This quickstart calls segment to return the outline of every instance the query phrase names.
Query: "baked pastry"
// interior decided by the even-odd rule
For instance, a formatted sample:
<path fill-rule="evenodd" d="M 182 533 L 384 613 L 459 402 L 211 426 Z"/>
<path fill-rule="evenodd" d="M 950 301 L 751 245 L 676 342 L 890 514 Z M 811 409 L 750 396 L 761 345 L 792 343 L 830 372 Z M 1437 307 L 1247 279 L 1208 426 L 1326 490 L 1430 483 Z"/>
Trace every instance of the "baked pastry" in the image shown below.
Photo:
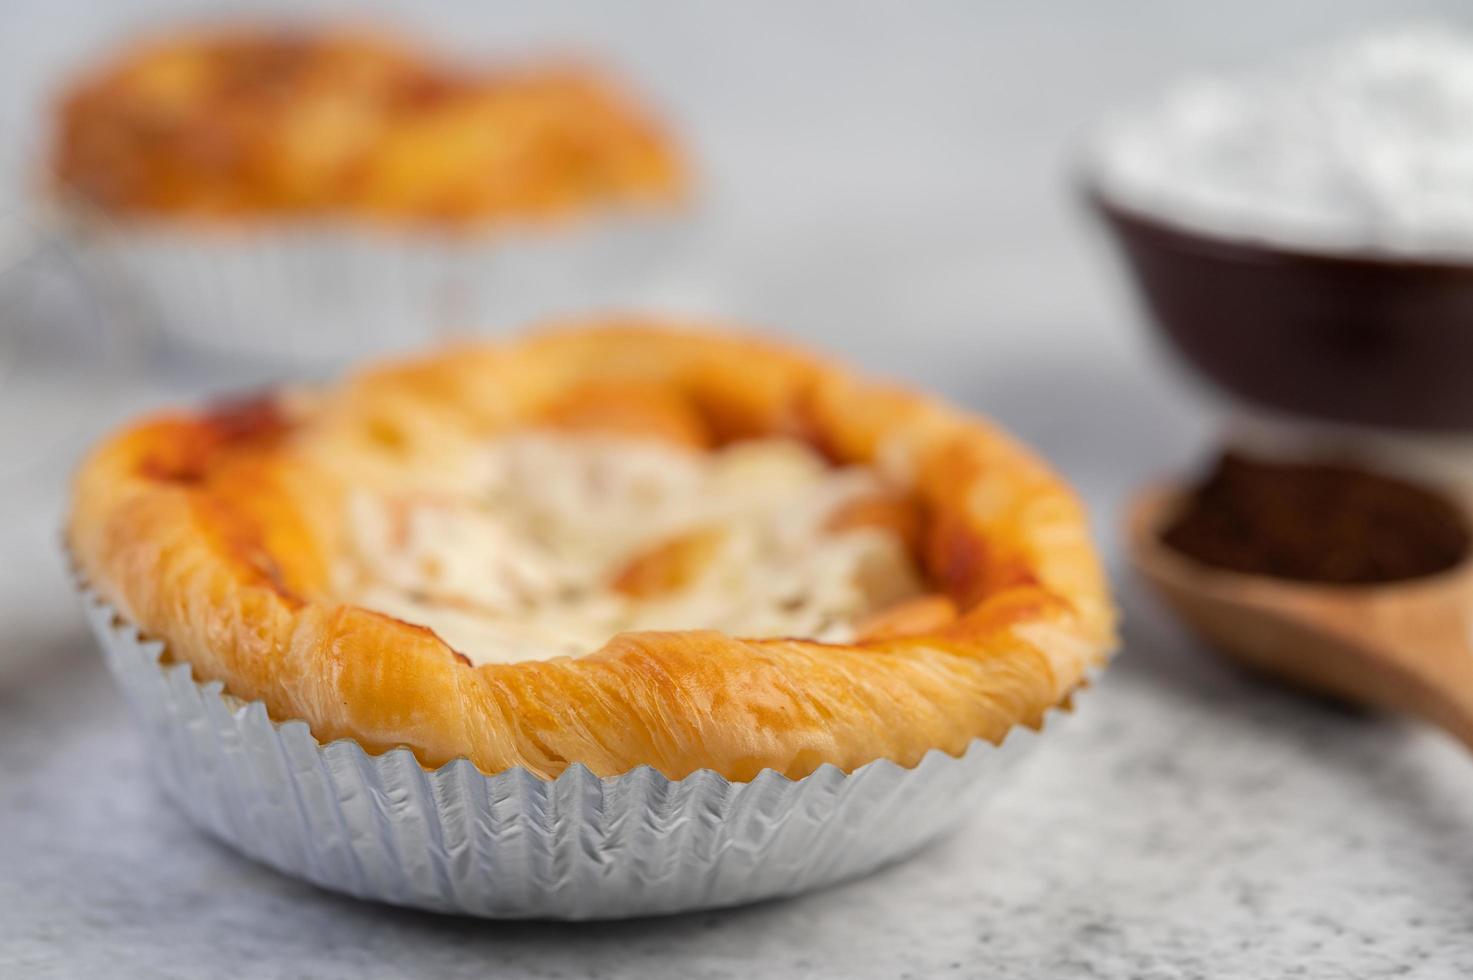
<path fill-rule="evenodd" d="M 705 768 L 742 781 L 768 767 L 796 779 L 827 763 L 847 771 L 882 757 L 910 767 L 932 748 L 958 754 L 976 737 L 998 742 L 1016 724 L 1036 726 L 1046 710 L 1065 702 L 1112 645 L 1112 612 L 1081 508 L 1068 487 L 1023 449 L 986 423 L 915 394 L 858 379 L 833 364 L 762 341 L 629 323 L 555 331 L 508 346 L 473 346 L 368 370 L 332 390 L 287 393 L 144 421 L 103 442 L 79 470 L 67 535 L 89 587 L 175 657 L 238 697 L 263 701 L 275 719 L 305 719 L 320 740 L 352 738 L 374 753 L 405 744 L 429 767 L 464 755 L 489 774 L 518 765 L 547 778 L 578 762 L 605 776 L 647 764 L 674 779 Z"/>
<path fill-rule="evenodd" d="M 110 215 L 165 215 L 196 218 L 337 214 L 434 223 L 543 219 L 608 206 L 669 202 L 680 196 L 684 177 L 676 155 L 653 121 L 606 81 L 587 69 L 553 66 L 493 72 L 455 68 L 386 37 L 340 31 L 315 32 L 236 27 L 181 34 L 137 46 L 77 83 L 62 99 L 51 162 L 56 189 Z"/>

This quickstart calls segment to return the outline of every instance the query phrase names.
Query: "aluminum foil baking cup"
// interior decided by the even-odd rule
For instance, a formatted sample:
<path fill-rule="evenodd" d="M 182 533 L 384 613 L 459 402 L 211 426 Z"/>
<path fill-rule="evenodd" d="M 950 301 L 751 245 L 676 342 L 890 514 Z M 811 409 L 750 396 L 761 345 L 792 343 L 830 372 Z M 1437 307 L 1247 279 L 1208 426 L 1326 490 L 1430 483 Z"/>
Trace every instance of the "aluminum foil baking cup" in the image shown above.
<path fill-rule="evenodd" d="M 54 217 L 56 232 L 129 326 L 176 345 L 223 354 L 323 363 L 411 347 L 476 330 L 614 307 L 629 308 L 655 302 L 684 288 L 674 267 L 691 233 L 691 220 L 685 215 L 613 215 L 563 227 L 492 230 L 459 234 L 379 228 L 343 222 L 283 222 L 238 228 L 194 228 L 161 222 L 114 223 L 102 216 L 60 209 Z"/>
<path fill-rule="evenodd" d="M 995 789 L 1042 733 L 1018 725 L 999 747 L 978 739 L 959 758 L 935 749 L 912 769 L 881 759 L 847 774 L 830 764 L 797 781 L 767 770 L 749 782 L 734 782 L 706 769 L 674 781 L 646 766 L 605 779 L 576 764 L 551 781 L 519 768 L 487 776 L 463 758 L 429 771 L 404 747 L 374 756 L 350 739 L 321 744 L 302 721 L 274 722 L 261 702 L 244 702 L 225 693 L 220 682 L 196 683 L 188 664 L 167 662 L 162 643 L 145 639 L 111 607 L 88 595 L 85 610 L 109 666 L 145 736 L 149 757 L 166 793 L 198 826 L 250 857 L 326 888 L 399 905 L 496 918 L 618 918 L 735 905 L 809 890 L 862 875 L 910 854 L 952 826 Z M 1054 709 L 1043 728 L 1055 728 L 1067 711 Z"/>

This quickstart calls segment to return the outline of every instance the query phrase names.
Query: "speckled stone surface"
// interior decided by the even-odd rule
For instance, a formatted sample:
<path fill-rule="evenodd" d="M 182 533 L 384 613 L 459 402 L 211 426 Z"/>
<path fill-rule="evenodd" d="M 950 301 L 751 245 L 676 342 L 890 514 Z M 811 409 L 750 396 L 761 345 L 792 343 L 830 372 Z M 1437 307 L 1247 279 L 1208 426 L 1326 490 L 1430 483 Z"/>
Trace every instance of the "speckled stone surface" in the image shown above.
<path fill-rule="evenodd" d="M 112 362 L 102 381 L 36 357 L 0 383 L 0 977 L 612 978 L 617 977 L 1360 978 L 1473 976 L 1473 759 L 1441 735 L 1285 694 L 1218 664 L 1115 568 L 1126 617 L 1125 652 L 1067 726 L 955 834 L 901 866 L 819 894 L 745 909 L 655 920 L 577 925 L 478 922 L 389 909 L 329 895 L 245 861 L 191 829 L 148 783 L 140 747 L 86 633 L 56 547 L 67 468 L 90 436 L 131 411 L 276 377 L 272 368 L 179 361 Z M 683 112 L 706 159 L 714 207 L 675 294 L 696 305 L 784 327 L 798 340 L 846 350 L 853 360 L 993 413 L 1049 455 L 1083 489 L 1113 559 L 1115 514 L 1129 489 L 1157 472 L 1187 465 L 1206 443 L 1214 411 L 1147 351 L 1111 269 L 1064 191 L 1063 153 L 1080 125 L 1107 104 L 1196 62 L 1244 59 L 1348 24 L 1452 4 L 1327 0 L 1195 7 L 1187 19 L 1172 4 L 1102 4 L 845 6 L 761 4 L 752 24 L 730 12 L 712 26 L 648 0 L 614 14 L 566 3 L 499 7 L 494 29 L 480 5 L 435 7 L 433 21 L 503 39 L 585 33 L 623 57 Z M 36 94 L 39 79 L 118 26 L 160 19 L 139 6 L 54 0 L 34 14 L 5 9 L 0 37 L 28 40 L 0 65 L 0 108 Z M 765 71 L 737 86 L 739 67 L 760 62 Z M 877 81 L 872 67 L 906 65 Z"/>

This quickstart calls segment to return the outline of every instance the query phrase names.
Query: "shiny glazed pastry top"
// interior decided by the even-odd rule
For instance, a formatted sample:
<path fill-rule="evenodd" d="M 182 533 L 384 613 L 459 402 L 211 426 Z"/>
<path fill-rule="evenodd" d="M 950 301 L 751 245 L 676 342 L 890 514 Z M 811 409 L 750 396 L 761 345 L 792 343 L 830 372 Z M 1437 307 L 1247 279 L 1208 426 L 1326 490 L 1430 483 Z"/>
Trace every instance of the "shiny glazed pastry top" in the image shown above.
<path fill-rule="evenodd" d="M 605 80 L 583 68 L 550 65 L 493 71 L 454 68 L 385 37 L 360 33 L 224 28 L 143 43 L 75 83 L 60 103 L 50 164 L 58 193 L 113 216 L 164 215 L 197 219 L 326 214 L 443 224 L 558 218 L 602 207 L 668 204 L 680 196 L 684 176 L 675 153 L 654 122 Z"/>
<path fill-rule="evenodd" d="M 320 739 L 353 738 L 373 752 L 405 744 L 431 767 L 464 755 L 488 774 L 518 766 L 548 777 L 577 762 L 604 776 L 646 764 L 675 779 L 704 768 L 744 781 L 767 767 L 796 779 L 827 763 L 848 771 L 882 757 L 910 767 L 932 748 L 960 754 L 974 738 L 996 741 L 1066 701 L 1112 644 L 1112 612 L 1082 511 L 1072 492 L 1029 453 L 982 420 L 768 342 L 624 323 L 552 331 L 511 345 L 473 346 L 371 369 L 330 390 L 291 392 L 143 421 L 102 443 L 79 470 L 67 538 L 88 586 L 203 679 L 220 680 L 233 696 L 263 700 L 274 719 L 304 719 Z"/>

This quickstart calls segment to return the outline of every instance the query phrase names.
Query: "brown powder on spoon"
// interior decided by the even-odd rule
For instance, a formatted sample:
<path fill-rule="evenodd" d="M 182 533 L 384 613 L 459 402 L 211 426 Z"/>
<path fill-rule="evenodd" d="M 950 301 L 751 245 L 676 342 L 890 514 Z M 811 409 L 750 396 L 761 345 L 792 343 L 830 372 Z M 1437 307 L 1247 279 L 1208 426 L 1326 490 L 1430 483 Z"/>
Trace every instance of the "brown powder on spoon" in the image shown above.
<path fill-rule="evenodd" d="M 1207 478 L 1191 492 L 1180 511 L 1160 534 L 1164 544 L 1202 563 L 1230 571 L 1317 583 L 1355 585 L 1394 582 L 1434 575 L 1459 565 L 1470 550 L 1470 532 L 1462 509 L 1435 490 L 1345 463 L 1267 461 L 1228 451 L 1217 462 Z"/>

